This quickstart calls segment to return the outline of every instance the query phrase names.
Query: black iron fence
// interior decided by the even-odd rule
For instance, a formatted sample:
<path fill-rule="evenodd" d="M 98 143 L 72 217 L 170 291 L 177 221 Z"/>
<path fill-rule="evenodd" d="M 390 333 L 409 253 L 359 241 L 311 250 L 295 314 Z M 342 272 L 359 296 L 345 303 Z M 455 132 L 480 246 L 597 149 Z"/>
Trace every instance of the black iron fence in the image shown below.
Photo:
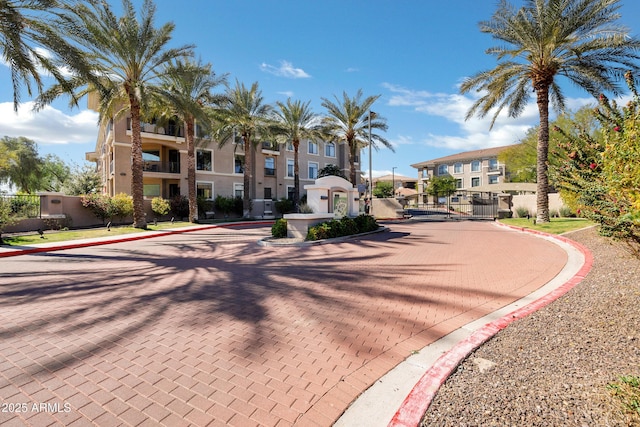
<path fill-rule="evenodd" d="M 497 194 L 489 192 L 457 191 L 436 196 L 424 194 L 419 195 L 417 204 L 406 209 L 408 214 L 436 220 L 445 219 L 494 219 L 498 217 L 498 198 Z"/>
<path fill-rule="evenodd" d="M 0 195 L 0 202 L 4 208 L 8 209 L 11 216 L 17 218 L 41 218 L 41 210 L 40 195 Z"/>

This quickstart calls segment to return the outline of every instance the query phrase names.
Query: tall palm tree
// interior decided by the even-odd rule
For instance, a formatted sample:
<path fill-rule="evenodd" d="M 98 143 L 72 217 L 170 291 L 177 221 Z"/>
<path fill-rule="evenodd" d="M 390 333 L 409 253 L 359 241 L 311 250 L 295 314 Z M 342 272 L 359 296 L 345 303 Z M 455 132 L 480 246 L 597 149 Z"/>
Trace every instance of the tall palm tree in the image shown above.
<path fill-rule="evenodd" d="M 41 72 L 49 73 L 60 83 L 64 84 L 65 80 L 61 65 L 71 65 L 77 69 L 83 69 L 85 63 L 82 52 L 68 42 L 54 22 L 58 21 L 59 15 L 64 13 L 64 6 L 71 8 L 75 2 L 62 0 L 5 0 L 0 2 L 0 48 L 4 62 L 9 65 L 12 83 L 14 111 L 18 108 L 21 96 L 21 88 L 25 88 L 29 96 L 33 95 L 32 86 L 34 83 L 39 93 L 43 87 Z"/>
<path fill-rule="evenodd" d="M 327 109 L 328 115 L 322 120 L 324 132 L 333 139 L 346 142 L 349 149 L 350 180 L 353 185 L 357 183 L 356 178 L 355 158 L 361 149 L 369 145 L 369 125 L 371 130 L 371 145 L 378 150 L 378 144 L 381 144 L 393 151 L 395 151 L 391 144 L 382 136 L 372 131 L 386 131 L 388 127 L 385 119 L 377 115 L 370 114 L 371 107 L 380 95 L 366 97 L 363 101 L 361 88 L 352 99 L 344 91 L 342 102 L 335 96 L 335 103 L 322 97 L 322 106 Z"/>
<path fill-rule="evenodd" d="M 190 221 L 196 222 L 198 217 L 196 187 L 196 169 L 195 148 L 196 142 L 195 127 L 196 121 L 202 131 L 208 128 L 208 117 L 206 107 L 214 102 L 215 97 L 212 91 L 216 86 L 226 82 L 226 75 L 219 77 L 213 72 L 211 64 L 203 64 L 199 61 L 195 62 L 190 60 L 175 60 L 169 65 L 165 74 L 160 78 L 159 93 L 161 110 L 170 117 L 179 117 L 185 124 L 185 137 L 187 148 L 187 170 L 189 213 Z"/>
<path fill-rule="evenodd" d="M 274 111 L 275 122 L 274 131 L 279 137 L 291 142 L 294 149 L 294 211 L 298 213 L 299 207 L 300 182 L 299 175 L 299 147 L 301 139 L 320 139 L 324 136 L 321 131 L 320 122 L 310 107 L 310 101 L 304 103 L 298 100 L 294 101 L 289 98 L 286 103 L 278 101 L 277 104 L 278 109 Z"/>
<path fill-rule="evenodd" d="M 251 89 L 236 80 L 235 88 L 228 87 L 225 95 L 216 105 L 212 112 L 215 130 L 214 134 L 219 142 L 220 148 L 239 135 L 243 144 L 245 161 L 243 171 L 243 181 L 244 185 L 243 196 L 243 217 L 249 217 L 251 208 L 251 186 L 253 179 L 254 145 L 258 142 L 257 138 L 269 135 L 271 130 L 269 116 L 272 110 L 271 106 L 265 103 L 257 82 L 253 82 Z"/>
<path fill-rule="evenodd" d="M 493 115 L 492 126 L 500 112 L 507 106 L 509 117 L 516 117 L 521 114 L 530 98 L 530 92 L 535 92 L 540 120 L 537 147 L 537 222 L 549 222 L 548 182 L 547 165 L 549 142 L 549 101 L 560 111 L 564 110 L 564 98 L 557 80 L 560 75 L 595 96 L 604 91 L 616 94 L 620 92 L 619 82 L 624 81 L 624 73 L 628 70 L 638 70 L 637 60 L 640 43 L 637 39 L 629 37 L 628 30 L 614 23 L 618 18 L 619 0 L 524 0 L 524 6 L 519 9 L 502 0 L 491 20 L 480 23 L 480 30 L 491 35 L 503 45 L 487 49 L 488 54 L 495 55 L 499 63 L 495 69 L 480 72 L 464 81 L 460 90 L 463 94 L 475 89 L 483 94 L 467 112 L 467 120 L 476 114 L 484 118 L 490 111 Z"/>
<path fill-rule="evenodd" d="M 130 112 L 132 133 L 131 140 L 132 159 L 131 166 L 131 193 L 134 205 L 133 226 L 137 228 L 146 228 L 143 199 L 143 170 L 141 128 L 141 115 L 145 110 L 151 96 L 157 89 L 158 78 L 167 70 L 166 66 L 171 60 L 192 55 L 191 45 L 168 49 L 174 27 L 172 22 L 155 28 L 155 16 L 156 8 L 152 0 L 144 0 L 139 20 L 131 0 L 122 0 L 123 15 L 117 18 L 108 2 L 83 2 L 78 4 L 66 18 L 65 26 L 68 30 L 68 36 L 86 52 L 91 68 L 91 75 L 76 74 L 67 83 L 77 89 L 76 96 L 80 97 L 89 93 L 97 93 L 99 100 L 99 121 L 104 124 L 114 117 L 118 117 Z M 62 85 L 55 85 L 38 98 L 38 107 L 45 105 L 63 93 Z M 99 81 L 92 81 L 92 76 L 97 76 Z"/>

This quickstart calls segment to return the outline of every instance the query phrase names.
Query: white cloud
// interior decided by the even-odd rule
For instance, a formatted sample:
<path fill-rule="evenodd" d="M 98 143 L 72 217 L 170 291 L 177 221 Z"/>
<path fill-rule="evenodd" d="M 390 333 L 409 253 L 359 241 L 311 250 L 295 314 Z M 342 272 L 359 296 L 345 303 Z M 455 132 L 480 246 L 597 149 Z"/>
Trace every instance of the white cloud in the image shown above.
<path fill-rule="evenodd" d="M 350 73 L 355 72 L 359 72 L 360 70 L 358 68 L 352 67 L 348 67 L 345 71 L 345 72 Z"/>
<path fill-rule="evenodd" d="M 288 98 L 293 98 L 294 94 L 294 92 L 292 91 L 282 91 L 277 93 L 284 96 Z"/>
<path fill-rule="evenodd" d="M 98 113 L 88 110 L 82 110 L 74 115 L 68 114 L 49 106 L 38 112 L 33 112 L 33 102 L 22 103 L 17 113 L 13 112 L 13 104 L 8 102 L 0 103 L 0 136 L 17 137 L 22 136 L 33 140 L 40 144 L 63 144 L 86 143 L 96 141 L 98 129 Z"/>
<path fill-rule="evenodd" d="M 485 148 L 508 145 L 519 142 L 530 128 L 539 124 L 539 114 L 534 98 L 517 118 L 509 118 L 507 109 L 503 109 L 491 129 L 491 121 L 495 112 L 491 112 L 484 117 L 475 116 L 465 120 L 466 114 L 477 98 L 462 95 L 455 93 L 434 93 L 422 90 L 414 90 L 388 83 L 382 85 L 391 92 L 388 105 L 394 107 L 408 107 L 429 117 L 442 119 L 455 125 L 451 133 L 446 135 L 430 133 L 421 141 L 415 141 L 411 138 L 399 137 L 393 141 L 394 146 L 405 144 L 417 143 L 429 146 L 459 151 Z M 596 101 L 592 98 L 567 98 L 565 102 L 568 109 L 575 111 L 586 105 L 593 105 Z M 550 117 L 552 121 L 555 116 L 554 112 L 550 110 Z"/>
<path fill-rule="evenodd" d="M 261 70 L 280 77 L 293 78 L 309 78 L 312 77 L 303 70 L 304 69 L 299 68 L 295 68 L 291 62 L 285 61 L 281 61 L 280 66 L 278 67 L 263 62 L 260 66 Z"/>

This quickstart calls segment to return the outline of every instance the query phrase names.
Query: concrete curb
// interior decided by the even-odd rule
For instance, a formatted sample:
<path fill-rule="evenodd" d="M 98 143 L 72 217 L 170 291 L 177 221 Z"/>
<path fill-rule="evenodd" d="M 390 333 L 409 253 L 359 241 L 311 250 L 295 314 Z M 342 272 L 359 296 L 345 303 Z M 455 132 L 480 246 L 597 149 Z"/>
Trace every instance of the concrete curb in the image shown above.
<path fill-rule="evenodd" d="M 516 320 L 527 316 L 556 300 L 582 281 L 592 267 L 593 259 L 591 252 L 583 246 L 564 237 L 497 223 L 500 226 L 560 241 L 573 247 L 584 255 L 584 262 L 582 266 L 573 277 L 557 288 L 544 296 L 523 307 L 509 313 L 496 320 L 485 325 L 457 344 L 438 359 L 426 372 L 410 392 L 388 425 L 390 427 L 413 427 L 419 425 L 424 414 L 433 400 L 438 390 L 455 369 L 468 355 L 493 336 Z"/>
<path fill-rule="evenodd" d="M 44 246 L 22 247 L 12 247 L 4 248 L 0 247 L 0 258 L 31 254 L 64 250 L 126 242 L 191 232 L 216 228 L 225 228 L 237 226 L 258 225 L 265 225 L 272 224 L 274 221 L 245 221 L 243 222 L 223 223 L 219 224 L 196 226 L 180 229 L 150 232 L 146 233 L 128 234 L 115 238 L 107 238 L 92 240 L 79 241 L 66 243 L 54 244 Z"/>

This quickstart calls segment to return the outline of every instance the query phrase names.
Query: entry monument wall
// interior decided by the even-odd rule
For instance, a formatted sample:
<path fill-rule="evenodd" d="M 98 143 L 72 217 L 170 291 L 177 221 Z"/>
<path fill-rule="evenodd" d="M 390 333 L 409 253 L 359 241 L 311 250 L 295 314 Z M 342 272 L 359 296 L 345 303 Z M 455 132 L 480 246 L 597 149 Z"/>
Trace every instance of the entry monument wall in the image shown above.
<path fill-rule="evenodd" d="M 287 221 L 287 236 L 291 238 L 306 238 L 309 227 L 334 219 L 342 218 L 343 216 L 356 217 L 359 213 L 359 194 L 357 189 L 346 179 L 336 176 L 325 176 L 316 180 L 314 184 L 303 186 L 307 192 L 307 205 L 312 209 L 313 213 L 301 213 L 287 214 L 282 217 Z"/>

